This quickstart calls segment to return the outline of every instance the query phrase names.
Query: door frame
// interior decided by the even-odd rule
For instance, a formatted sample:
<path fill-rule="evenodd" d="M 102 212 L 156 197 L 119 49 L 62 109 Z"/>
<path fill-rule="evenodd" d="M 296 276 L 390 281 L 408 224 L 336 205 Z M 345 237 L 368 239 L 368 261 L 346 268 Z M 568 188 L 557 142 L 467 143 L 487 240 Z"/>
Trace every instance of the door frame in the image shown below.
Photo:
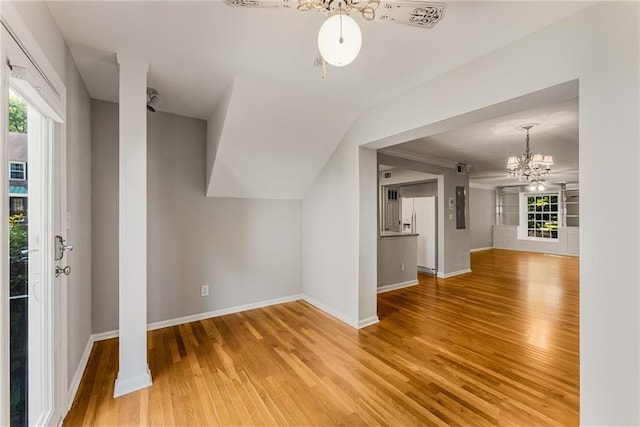
<path fill-rule="evenodd" d="M 0 228 L 0 238 L 3 243 L 0 246 L 0 281 L 3 285 L 0 288 L 0 377 L 0 395 L 8 397 L 10 388 L 10 322 L 9 287 L 3 284 L 9 283 L 9 248 L 8 244 L 9 236 L 9 226 L 8 221 L 2 221 Z M 0 128 L 3 132 L 2 144 L 0 152 L 0 176 L 8 178 L 8 146 L 5 129 L 8 131 L 8 102 L 0 102 Z M 1 195 L 0 200 L 0 212 L 9 213 L 8 196 L 8 179 L 1 179 L 0 184 Z M 3 66 L 0 70 L 0 101 L 8 99 L 8 78 L 7 67 Z M 0 425 L 9 425 L 10 417 L 10 400 L 4 397 L 0 402 Z"/>
<path fill-rule="evenodd" d="M 34 90 L 34 95 L 29 101 L 45 115 L 51 143 L 49 151 L 50 177 L 49 188 L 45 190 L 49 193 L 49 199 L 43 207 L 46 211 L 48 230 L 45 244 L 53 254 L 53 235 L 67 236 L 66 127 L 65 121 L 66 109 L 66 87 L 13 4 L 9 2 L 0 2 L 0 30 L 9 33 L 12 39 L 24 54 L 20 65 L 28 68 L 30 79 L 35 79 L 35 84 L 44 90 Z M 56 279 L 54 274 L 55 264 L 52 254 L 43 266 L 43 273 L 51 276 L 51 320 L 46 339 L 51 343 L 48 378 L 50 383 L 51 399 L 48 415 L 40 421 L 45 425 L 59 425 L 70 406 L 67 400 L 68 377 L 67 356 L 67 281 L 64 275 Z M 10 83 L 10 71 L 7 65 L 11 59 L 3 44 L 0 56 L 2 62 L 0 73 L 0 129 L 4 134 L 0 155 L 0 173 L 8 178 L 8 146 L 7 142 L 8 128 L 8 90 Z M 0 395 L 8 396 L 9 386 L 9 307 L 8 288 L 3 286 L 0 290 L 0 380 Z M 8 255 L 8 244 L 0 244 L 0 276 L 3 283 L 8 283 L 9 276 Z M 0 205 L 3 219 L 8 213 L 8 179 L 2 179 Z M 0 399 L 0 425 L 8 425 L 10 418 L 9 399 Z M 0 226 L 0 236 L 3 242 L 8 242 L 8 220 Z M 39 98 L 38 102 L 33 102 L 35 97 Z"/>

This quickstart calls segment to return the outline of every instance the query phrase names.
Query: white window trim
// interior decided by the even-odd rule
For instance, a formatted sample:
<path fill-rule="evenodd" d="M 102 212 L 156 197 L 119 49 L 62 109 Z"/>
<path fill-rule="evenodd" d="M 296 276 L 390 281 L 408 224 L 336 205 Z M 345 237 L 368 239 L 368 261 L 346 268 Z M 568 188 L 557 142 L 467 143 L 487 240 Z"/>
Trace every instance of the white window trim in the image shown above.
<path fill-rule="evenodd" d="M 520 215 L 519 224 L 517 228 L 517 239 L 519 240 L 536 241 L 550 243 L 558 243 L 560 240 L 560 229 L 563 228 L 560 219 L 561 213 L 560 192 L 548 191 L 542 192 L 521 192 L 519 199 L 519 209 Z M 528 236 L 528 213 L 527 209 L 528 203 L 528 197 L 533 196 L 546 196 L 544 195 L 552 196 L 554 195 L 558 197 L 558 211 L 556 212 L 558 216 L 558 237 L 554 238 L 534 237 Z"/>
<path fill-rule="evenodd" d="M 9 180 L 14 181 L 27 181 L 27 172 L 26 167 L 27 163 L 22 161 L 10 161 L 9 164 Z M 15 164 L 24 166 L 23 167 L 23 178 L 14 178 L 11 176 L 12 172 L 13 172 L 11 167 Z"/>

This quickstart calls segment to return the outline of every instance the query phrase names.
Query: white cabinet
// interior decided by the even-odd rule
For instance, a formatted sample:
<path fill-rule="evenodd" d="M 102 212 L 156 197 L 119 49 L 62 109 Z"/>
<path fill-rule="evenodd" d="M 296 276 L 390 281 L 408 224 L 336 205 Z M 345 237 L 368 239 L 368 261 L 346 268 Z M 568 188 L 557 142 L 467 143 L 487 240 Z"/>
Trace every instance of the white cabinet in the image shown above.
<path fill-rule="evenodd" d="M 567 250 L 568 254 L 575 255 L 579 255 L 579 228 L 567 228 Z"/>
<path fill-rule="evenodd" d="M 494 248 L 536 252 L 563 255 L 579 255 L 579 227 L 563 227 L 558 230 L 558 239 L 547 241 L 540 239 L 533 240 L 531 239 L 518 239 L 517 234 L 517 226 L 494 226 L 493 230 Z"/>
<path fill-rule="evenodd" d="M 498 248 L 509 249 L 513 248 L 515 241 L 517 237 L 517 226 L 494 226 L 493 233 L 493 237 L 494 247 Z"/>

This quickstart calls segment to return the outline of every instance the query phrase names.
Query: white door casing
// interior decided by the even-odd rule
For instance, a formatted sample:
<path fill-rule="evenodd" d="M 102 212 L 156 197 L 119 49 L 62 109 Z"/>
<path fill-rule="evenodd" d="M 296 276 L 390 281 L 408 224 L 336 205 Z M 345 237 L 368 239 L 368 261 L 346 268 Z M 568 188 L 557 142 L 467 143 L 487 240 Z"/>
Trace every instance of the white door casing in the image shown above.
<path fill-rule="evenodd" d="M 13 86 L 43 117 L 39 122 L 42 160 L 39 181 L 42 193 L 39 238 L 29 243 L 39 248 L 40 276 L 33 295 L 40 298 L 39 322 L 42 327 L 39 339 L 43 349 L 42 360 L 37 363 L 41 373 L 34 377 L 34 385 L 30 384 L 42 400 L 34 406 L 34 415 L 29 419 L 29 424 L 58 425 L 68 409 L 67 394 L 67 302 L 66 275 L 55 279 L 53 253 L 53 235 L 66 235 L 66 141 L 65 136 L 66 88 L 28 28 L 13 5 L 7 2 L 1 2 L 0 7 L 2 50 L 0 57 L 3 62 L 0 91 L 0 127 L 3 136 L 0 154 L 0 173 L 5 174 L 0 189 L 2 193 L 0 204 L 3 220 L 0 233 L 3 242 L 8 242 L 8 172 L 7 137 L 8 133 L 7 112 L 9 85 Z M 9 396 L 9 321 L 8 290 L 1 286 L 0 323 L 0 395 Z M 9 282 L 8 257 L 8 244 L 0 244 L 0 271 L 4 284 Z M 9 425 L 10 410 L 8 399 L 2 399 L 0 406 L 0 425 Z M 13 68 L 14 78 L 10 77 Z"/>

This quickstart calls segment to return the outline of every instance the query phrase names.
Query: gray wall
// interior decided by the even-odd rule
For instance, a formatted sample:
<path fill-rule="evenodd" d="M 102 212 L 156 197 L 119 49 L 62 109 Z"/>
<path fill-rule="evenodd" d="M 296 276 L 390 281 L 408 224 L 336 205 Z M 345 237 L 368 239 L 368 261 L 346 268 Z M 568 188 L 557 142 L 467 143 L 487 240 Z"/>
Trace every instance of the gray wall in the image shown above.
<path fill-rule="evenodd" d="M 45 2 L 14 2 L 15 6 L 66 87 L 67 92 L 66 107 L 67 171 L 67 185 L 68 209 L 70 221 L 67 236 L 68 242 L 74 246 L 74 251 L 69 253 L 68 263 L 73 271 L 67 282 L 67 314 L 68 318 L 67 373 L 69 384 L 73 378 L 91 333 L 91 261 L 92 255 L 91 238 L 91 156 L 90 101 L 88 93 L 74 61 L 58 28 L 51 16 Z"/>
<path fill-rule="evenodd" d="M 469 224 L 471 243 L 471 249 L 485 248 L 493 246 L 493 226 L 495 222 L 495 190 L 476 188 L 470 188 L 469 203 Z"/>
<path fill-rule="evenodd" d="M 408 281 L 417 280 L 417 237 L 413 236 L 402 236 L 398 237 L 392 237 L 378 238 L 378 255 L 377 278 L 377 286 L 380 287 L 408 282 Z M 404 271 L 400 266 L 404 264 Z"/>
<path fill-rule="evenodd" d="M 209 198 L 204 196 L 206 165 L 206 121 L 158 112 L 148 116 L 148 322 L 154 322 L 293 295 L 301 292 L 301 237 L 302 223 L 301 202 L 247 199 Z M 118 104 L 93 100 L 92 105 L 94 165 L 94 300 L 93 311 L 94 333 L 118 329 L 117 234 Z M 209 297 L 200 297 L 200 285 L 210 285 Z"/>

